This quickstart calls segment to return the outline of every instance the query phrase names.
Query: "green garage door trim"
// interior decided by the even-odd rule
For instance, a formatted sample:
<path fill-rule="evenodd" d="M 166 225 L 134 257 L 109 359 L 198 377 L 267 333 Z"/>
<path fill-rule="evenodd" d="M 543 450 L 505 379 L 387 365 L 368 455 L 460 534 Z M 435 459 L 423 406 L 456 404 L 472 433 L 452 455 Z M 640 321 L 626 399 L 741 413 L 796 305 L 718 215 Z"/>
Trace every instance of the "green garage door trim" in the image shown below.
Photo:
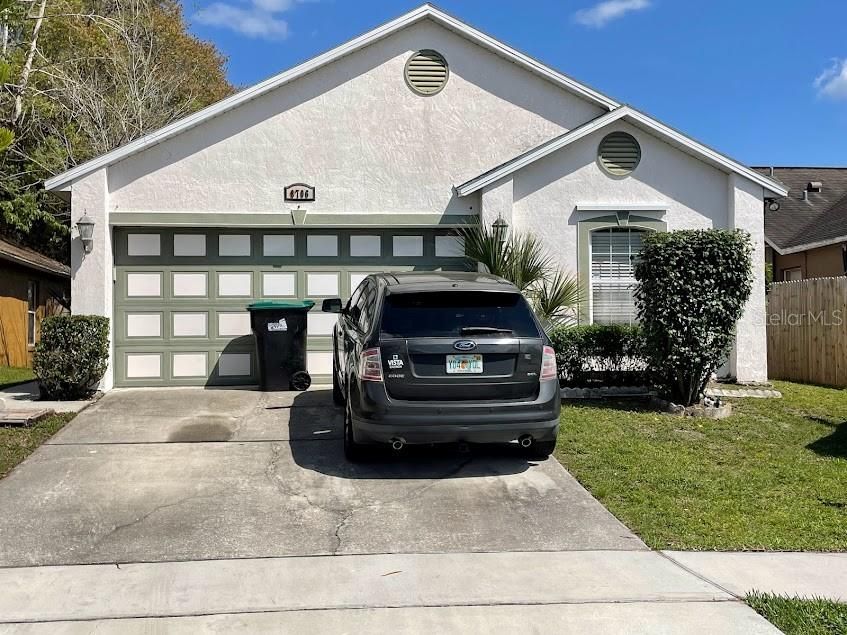
<path fill-rule="evenodd" d="M 116 211 L 111 213 L 109 221 L 112 226 L 131 227 L 199 227 L 212 228 L 216 227 L 265 228 L 325 227 L 330 228 L 421 228 L 428 229 L 438 226 L 444 228 L 459 227 L 479 222 L 476 214 L 442 214 L 420 213 L 380 214 L 348 214 L 306 213 L 304 219 L 295 223 L 292 212 L 254 213 L 241 212 L 233 213 L 211 212 L 163 212 L 151 211 L 137 212 Z"/>
<path fill-rule="evenodd" d="M 385 231 L 371 230 L 290 230 L 286 231 L 237 229 L 223 231 L 210 228 L 116 228 L 114 232 L 115 260 L 115 383 L 119 386 L 238 385 L 254 385 L 258 383 L 253 335 L 224 336 L 218 335 L 218 316 L 222 313 L 246 314 L 247 304 L 264 299 L 314 299 L 318 304 L 312 312 L 320 312 L 321 295 L 307 293 L 308 274 L 339 273 L 338 294 L 346 299 L 351 293 L 350 274 L 386 271 L 433 270 L 460 270 L 468 268 L 465 258 L 436 256 L 435 236 L 450 236 L 449 230 Z M 205 295 L 176 297 L 174 293 L 173 276 L 182 273 L 202 273 L 206 276 Z M 173 256 L 173 234 L 205 234 L 206 256 Z M 175 336 L 173 314 L 205 313 L 206 327 L 204 336 Z M 218 274 L 239 273 L 251 275 L 249 296 L 220 296 Z M 160 256 L 128 256 L 128 234 L 159 234 Z M 295 294 L 288 296 L 262 294 L 264 273 L 290 273 L 294 276 Z M 251 256 L 222 256 L 218 254 L 219 235 L 250 235 Z M 263 235 L 294 235 L 294 256 L 262 256 Z M 129 296 L 128 284 L 131 274 L 159 274 L 159 296 Z M 338 256 L 306 256 L 307 236 L 337 235 Z M 350 236 L 381 236 L 381 256 L 364 257 L 350 256 Z M 250 355 L 250 374 L 234 376 L 222 376 L 219 355 Z M 423 256 L 393 256 L 393 236 L 423 236 Z M 205 354 L 205 376 L 174 377 L 174 355 L 197 364 Z M 155 356 L 159 356 L 159 377 L 128 377 L 128 360 L 155 366 Z M 158 333 L 130 337 L 129 320 L 141 320 L 150 326 L 158 316 Z M 308 350 L 313 353 L 331 352 L 331 336 L 309 335 Z M 315 375 L 315 381 L 327 381 L 327 375 Z"/>

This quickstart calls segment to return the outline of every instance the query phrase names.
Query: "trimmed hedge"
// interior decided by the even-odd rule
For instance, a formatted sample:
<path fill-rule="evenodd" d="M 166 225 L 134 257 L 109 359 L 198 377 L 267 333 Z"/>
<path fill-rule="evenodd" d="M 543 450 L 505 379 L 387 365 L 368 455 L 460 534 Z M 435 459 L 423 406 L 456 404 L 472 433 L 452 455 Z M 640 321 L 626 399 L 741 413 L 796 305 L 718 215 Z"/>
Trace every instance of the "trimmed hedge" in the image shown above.
<path fill-rule="evenodd" d="M 41 337 L 35 349 L 33 369 L 40 383 L 43 396 L 48 399 L 61 400 L 72 400 L 85 398 L 91 395 L 108 367 L 109 347 L 109 319 L 101 316 L 75 315 L 61 315 L 45 318 L 41 325 Z"/>
<path fill-rule="evenodd" d="M 700 399 L 711 375 L 726 359 L 732 347 L 736 323 L 742 315 L 752 289 L 752 245 L 749 234 L 740 230 L 709 229 L 705 230 L 687 230 L 650 234 L 644 237 L 642 249 L 635 263 L 635 276 L 638 282 L 635 295 L 640 320 L 646 340 L 653 383 L 668 399 L 685 406 L 692 405 Z"/>
<path fill-rule="evenodd" d="M 643 332 L 636 326 L 594 324 L 590 325 L 556 328 L 550 334 L 555 352 L 561 381 L 564 385 L 577 387 L 592 386 L 625 386 L 642 385 L 646 383 L 646 359 Z"/>

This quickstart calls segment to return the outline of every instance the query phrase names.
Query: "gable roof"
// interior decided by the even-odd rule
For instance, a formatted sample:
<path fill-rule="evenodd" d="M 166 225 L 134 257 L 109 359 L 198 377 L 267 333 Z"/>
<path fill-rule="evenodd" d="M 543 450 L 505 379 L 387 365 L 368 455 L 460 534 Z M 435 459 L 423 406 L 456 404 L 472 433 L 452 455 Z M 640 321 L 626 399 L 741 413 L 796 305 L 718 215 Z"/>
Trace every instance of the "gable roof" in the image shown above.
<path fill-rule="evenodd" d="M 756 172 L 769 175 L 783 183 L 789 191 L 785 197 L 778 199 L 779 209 L 775 211 L 765 210 L 765 236 L 769 244 L 780 254 L 789 254 L 841 242 L 847 242 L 847 168 L 821 167 L 755 167 Z M 815 181 L 822 182 L 821 192 L 807 192 L 805 199 L 804 193 L 809 183 Z"/>
<path fill-rule="evenodd" d="M 38 252 L 30 248 L 18 245 L 0 238 L 0 260 L 11 262 L 28 268 L 66 278 L 70 278 L 70 269 L 69 267 Z"/>
<path fill-rule="evenodd" d="M 112 151 L 51 178 L 45 182 L 45 188 L 52 191 L 63 190 L 73 182 L 99 169 L 113 164 L 163 141 L 278 88 L 320 68 L 344 56 L 351 54 L 418 22 L 429 19 L 464 37 L 472 42 L 545 79 L 560 87 L 604 108 L 611 110 L 619 105 L 616 101 L 554 69 L 474 28 L 430 4 L 425 4 L 409 12 L 312 59 L 220 101 L 208 107 Z"/>
<path fill-rule="evenodd" d="M 456 191 L 459 196 L 465 196 L 515 172 L 532 163 L 588 135 L 622 119 L 663 139 L 667 142 L 721 170 L 738 174 L 760 185 L 765 189 L 780 196 L 786 195 L 788 191 L 782 184 L 734 160 L 627 105 L 623 105 L 580 126 L 547 141 L 515 157 L 456 187 Z"/>

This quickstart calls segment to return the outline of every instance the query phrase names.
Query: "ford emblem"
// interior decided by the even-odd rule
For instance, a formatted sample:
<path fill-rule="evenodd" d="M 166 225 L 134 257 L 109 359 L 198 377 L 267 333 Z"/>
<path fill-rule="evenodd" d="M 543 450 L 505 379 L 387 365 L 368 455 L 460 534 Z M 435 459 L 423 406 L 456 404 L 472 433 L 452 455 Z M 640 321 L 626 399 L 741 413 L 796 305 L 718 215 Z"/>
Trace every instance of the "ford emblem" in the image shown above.
<path fill-rule="evenodd" d="M 468 340 L 462 340 L 455 342 L 453 346 L 456 350 L 463 351 L 469 351 L 475 349 L 477 345 L 474 341 Z"/>

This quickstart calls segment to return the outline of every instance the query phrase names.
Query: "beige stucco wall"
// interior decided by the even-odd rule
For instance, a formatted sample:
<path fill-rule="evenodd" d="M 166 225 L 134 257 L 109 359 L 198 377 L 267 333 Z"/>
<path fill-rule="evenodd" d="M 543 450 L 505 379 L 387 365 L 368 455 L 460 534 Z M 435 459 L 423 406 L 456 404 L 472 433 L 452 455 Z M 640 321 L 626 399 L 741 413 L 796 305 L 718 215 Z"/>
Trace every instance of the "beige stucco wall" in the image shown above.
<path fill-rule="evenodd" d="M 592 205 L 624 210 L 631 206 L 655 206 L 656 212 L 642 211 L 636 212 L 665 222 L 669 230 L 693 228 L 740 228 L 750 233 L 753 242 L 754 286 L 744 314 L 737 326 L 737 342 L 723 373 L 747 382 L 759 382 L 767 380 L 767 369 L 764 322 L 764 246 L 762 188 L 741 177 L 726 174 L 685 153 L 652 135 L 626 122 L 619 123 L 592 134 L 514 174 L 512 223 L 515 231 L 536 233 L 562 267 L 574 273 L 579 271 L 578 222 L 599 214 L 579 211 L 578 206 Z M 597 149 L 602 137 L 617 129 L 633 135 L 641 145 L 642 157 L 637 168 L 627 177 L 611 177 L 597 163 Z"/>
<path fill-rule="evenodd" d="M 317 186 L 317 202 L 302 206 L 319 213 L 472 213 L 473 202 L 455 198 L 452 187 L 561 132 L 581 124 L 601 113 L 599 108 L 514 65 L 428 20 L 398 33 L 112 167 L 109 176 L 112 208 L 123 211 L 279 212 L 292 206 L 282 203 L 282 187 L 296 181 Z M 425 98 L 414 93 L 404 83 L 404 66 L 411 52 L 433 47 L 447 58 L 451 78 L 442 92 Z"/>
<path fill-rule="evenodd" d="M 74 229 L 79 219 L 86 213 L 95 222 L 93 247 L 91 253 L 85 254 L 76 229 L 72 230 L 71 251 L 71 294 L 73 314 L 85 314 L 113 316 L 113 243 L 108 218 L 109 198 L 106 169 L 103 168 L 79 180 L 72 185 L 71 198 L 71 224 Z M 113 385 L 113 369 L 111 363 L 99 386 L 103 390 L 109 390 Z M 110 342 L 113 350 L 114 328 L 113 319 L 110 323 Z"/>
<path fill-rule="evenodd" d="M 751 294 L 742 317 L 736 325 L 736 342 L 728 361 L 729 375 L 745 382 L 763 382 L 767 380 L 766 304 L 765 295 L 764 260 L 764 214 L 763 201 L 764 193 L 761 187 L 735 174 L 729 176 L 728 188 L 729 200 L 729 211 L 728 227 L 746 230 L 750 234 L 753 248 L 752 258 L 753 268 L 753 280 Z"/>
<path fill-rule="evenodd" d="M 577 267 L 577 222 L 589 216 L 575 208 L 579 205 L 609 205 L 627 209 L 628 205 L 655 205 L 667 210 L 665 214 L 655 216 L 667 222 L 668 229 L 725 227 L 727 222 L 727 175 L 625 122 L 619 122 L 615 125 L 591 134 L 514 174 L 514 200 L 513 225 L 516 231 L 538 231 L 543 242 L 563 267 L 575 271 Z M 596 159 L 598 146 L 604 135 L 616 130 L 628 132 L 637 139 L 642 149 L 642 158 L 636 170 L 626 178 L 612 177 L 599 166 Z"/>

